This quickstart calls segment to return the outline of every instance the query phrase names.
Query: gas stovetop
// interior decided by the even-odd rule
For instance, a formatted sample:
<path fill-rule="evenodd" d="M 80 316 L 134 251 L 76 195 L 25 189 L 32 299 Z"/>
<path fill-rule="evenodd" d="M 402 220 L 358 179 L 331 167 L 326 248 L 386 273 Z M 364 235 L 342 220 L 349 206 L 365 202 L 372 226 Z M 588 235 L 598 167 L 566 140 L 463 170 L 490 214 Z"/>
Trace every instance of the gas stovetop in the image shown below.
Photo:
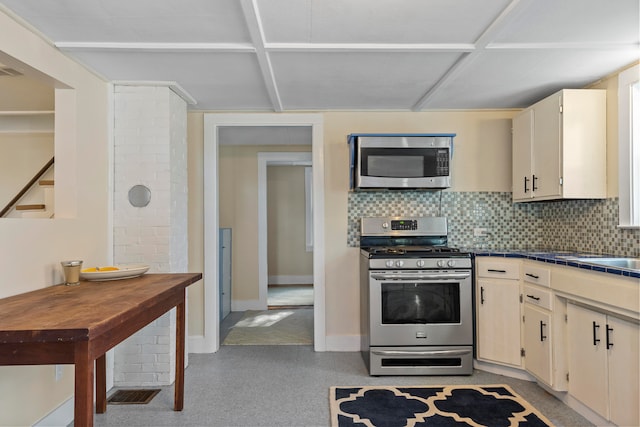
<path fill-rule="evenodd" d="M 361 219 L 361 235 L 360 242 L 362 255 L 369 259 L 369 268 L 396 269 L 436 269 L 471 268 L 471 253 L 461 251 L 457 248 L 447 246 L 447 222 L 445 217 L 366 217 Z"/>
<path fill-rule="evenodd" d="M 449 255 L 465 255 L 457 248 L 433 246 L 393 246 L 389 247 L 374 247 L 362 248 L 370 254 L 370 258 L 407 257 L 415 258 L 424 257 L 445 257 Z"/>

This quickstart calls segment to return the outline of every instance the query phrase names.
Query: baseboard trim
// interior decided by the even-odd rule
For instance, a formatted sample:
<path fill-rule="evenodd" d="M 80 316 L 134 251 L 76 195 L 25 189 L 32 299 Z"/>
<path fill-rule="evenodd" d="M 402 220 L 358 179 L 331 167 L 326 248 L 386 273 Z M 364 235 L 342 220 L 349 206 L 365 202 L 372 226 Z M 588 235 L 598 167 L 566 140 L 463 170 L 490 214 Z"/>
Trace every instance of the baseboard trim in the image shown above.
<path fill-rule="evenodd" d="M 200 335 L 196 336 L 188 336 L 188 353 L 207 353 L 207 348 L 204 335 Z"/>
<path fill-rule="evenodd" d="M 237 311 L 258 310 L 264 310 L 263 306 L 259 300 L 231 300 L 231 311 Z"/>
<path fill-rule="evenodd" d="M 48 414 L 33 425 L 35 427 L 56 427 L 69 425 L 74 419 L 74 397 L 72 396 Z"/>
<path fill-rule="evenodd" d="M 503 365 L 495 364 L 474 359 L 474 368 L 484 371 L 496 374 L 510 377 L 532 382 L 537 382 L 535 378 L 522 369 L 521 368 L 505 366 Z"/>
<path fill-rule="evenodd" d="M 313 284 L 313 275 L 274 275 L 268 277 L 268 285 L 294 285 Z"/>
<path fill-rule="evenodd" d="M 360 335 L 339 335 L 337 336 L 326 336 L 326 346 L 325 351 L 348 352 L 359 352 L 360 350 L 361 340 Z"/>

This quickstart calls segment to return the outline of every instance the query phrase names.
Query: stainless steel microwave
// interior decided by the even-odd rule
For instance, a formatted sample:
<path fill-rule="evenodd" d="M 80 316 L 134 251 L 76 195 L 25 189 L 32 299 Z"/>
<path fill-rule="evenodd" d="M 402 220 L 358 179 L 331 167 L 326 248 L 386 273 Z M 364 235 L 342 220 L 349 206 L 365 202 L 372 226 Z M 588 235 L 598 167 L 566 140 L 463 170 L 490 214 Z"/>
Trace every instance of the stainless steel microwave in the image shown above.
<path fill-rule="evenodd" d="M 453 141 L 455 134 L 353 134 L 349 136 L 350 154 L 350 172 L 351 190 L 396 189 L 443 189 L 451 186 L 451 165 Z"/>

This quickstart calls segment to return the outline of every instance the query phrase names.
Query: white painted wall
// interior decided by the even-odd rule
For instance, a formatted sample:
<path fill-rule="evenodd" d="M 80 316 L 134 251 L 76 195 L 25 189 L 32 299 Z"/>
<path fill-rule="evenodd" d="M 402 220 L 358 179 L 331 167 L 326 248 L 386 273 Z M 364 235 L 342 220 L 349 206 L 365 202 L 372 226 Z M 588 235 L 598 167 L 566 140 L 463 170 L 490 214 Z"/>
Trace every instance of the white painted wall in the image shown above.
<path fill-rule="evenodd" d="M 56 80 L 59 88 L 56 94 L 56 130 L 55 145 L 56 167 L 56 201 L 61 213 L 54 219 L 0 219 L 0 298 L 61 283 L 63 279 L 60 260 L 80 258 L 90 265 L 103 265 L 111 262 L 110 197 L 111 192 L 109 164 L 110 150 L 109 112 L 110 106 L 108 84 L 62 54 L 46 42 L 20 25 L 4 13 L 0 11 L 0 54 L 5 54 L 25 63 Z M 69 399 L 73 393 L 73 368 L 66 365 L 61 381 L 55 382 L 55 366 L 25 366 L 21 367 L 0 367 L 0 425 L 31 425 Z"/>

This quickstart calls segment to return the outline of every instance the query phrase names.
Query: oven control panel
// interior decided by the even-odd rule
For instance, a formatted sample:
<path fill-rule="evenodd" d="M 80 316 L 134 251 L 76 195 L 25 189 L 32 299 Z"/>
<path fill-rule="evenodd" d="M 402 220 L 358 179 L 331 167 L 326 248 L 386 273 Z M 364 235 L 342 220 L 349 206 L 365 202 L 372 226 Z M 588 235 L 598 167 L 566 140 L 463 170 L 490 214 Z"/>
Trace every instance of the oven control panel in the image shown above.
<path fill-rule="evenodd" d="M 391 230 L 404 230 L 402 231 L 417 230 L 418 228 L 418 221 L 416 220 L 392 220 L 390 224 L 391 226 Z M 384 228 L 384 223 L 383 226 Z"/>
<path fill-rule="evenodd" d="M 447 236 L 447 219 L 444 217 L 362 217 L 360 226 L 361 236 Z"/>

